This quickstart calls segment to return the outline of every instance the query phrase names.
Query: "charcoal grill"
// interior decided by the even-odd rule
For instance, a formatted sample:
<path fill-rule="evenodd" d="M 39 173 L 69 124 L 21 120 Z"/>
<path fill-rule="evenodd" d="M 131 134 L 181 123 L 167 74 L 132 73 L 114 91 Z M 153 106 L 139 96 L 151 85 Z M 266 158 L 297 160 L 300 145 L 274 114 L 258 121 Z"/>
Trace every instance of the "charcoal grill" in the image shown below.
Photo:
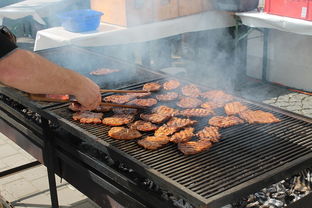
<path fill-rule="evenodd" d="M 109 128 L 103 125 L 90 125 L 80 124 L 71 120 L 71 113 L 66 105 L 52 103 L 44 104 L 30 101 L 27 97 L 14 90 L 0 87 L 2 96 L 0 106 L 2 131 L 7 132 L 10 128 L 14 133 L 16 143 L 35 155 L 38 160 L 46 164 L 54 166 L 51 172 L 59 174 L 100 205 L 104 207 L 103 196 L 109 194 L 122 204 L 128 207 L 171 207 L 173 203 L 161 199 L 159 191 L 147 190 L 138 182 L 138 178 L 148 178 L 162 189 L 169 192 L 178 198 L 184 199 L 195 207 L 202 207 L 217 208 L 237 200 L 270 184 L 289 176 L 310 165 L 312 160 L 312 120 L 274 107 L 237 98 L 251 109 L 268 111 L 275 115 L 283 121 L 275 124 L 255 125 L 244 124 L 220 130 L 223 138 L 208 151 L 192 156 L 185 156 L 177 150 L 176 146 L 172 144 L 155 151 L 148 151 L 138 146 L 135 141 L 117 141 L 108 137 L 107 133 Z M 141 67 L 135 67 L 114 59 L 100 56 L 82 49 L 72 48 L 48 50 L 41 53 L 50 59 L 50 55 L 62 56 L 62 52 L 70 50 L 80 53 L 91 55 L 93 59 L 100 58 L 103 67 L 108 64 L 129 70 L 141 76 L 133 76 L 116 84 L 121 89 L 141 89 L 143 84 L 152 80 L 163 82 L 169 78 L 163 75 L 150 72 Z M 38 122 L 26 120 L 20 108 L 26 108 L 38 113 L 42 121 Z M 129 169 L 133 170 L 136 176 L 130 176 L 134 173 L 125 173 L 110 165 L 109 160 L 124 164 Z M 41 153 L 46 151 L 56 155 L 54 159 L 41 158 Z M 207 124 L 207 119 L 200 119 L 196 127 L 198 130 Z M 98 83 L 103 87 L 108 84 L 99 79 Z M 94 69 L 90 67 L 85 71 L 78 71 L 87 75 L 89 70 Z M 199 86 L 204 90 L 209 90 L 204 86 Z M 218 114 L 225 113 L 220 110 Z M 50 141 L 46 146 L 45 141 Z"/>

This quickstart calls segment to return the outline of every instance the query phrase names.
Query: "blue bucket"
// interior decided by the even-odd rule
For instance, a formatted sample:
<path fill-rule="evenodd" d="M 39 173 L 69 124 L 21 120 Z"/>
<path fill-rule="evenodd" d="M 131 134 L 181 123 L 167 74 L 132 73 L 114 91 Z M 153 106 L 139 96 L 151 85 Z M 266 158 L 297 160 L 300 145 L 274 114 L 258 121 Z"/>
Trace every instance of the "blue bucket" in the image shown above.
<path fill-rule="evenodd" d="M 95 30 L 97 29 L 100 23 L 101 16 L 104 14 L 101 12 L 89 9 L 85 9 L 83 10 L 76 10 L 63 13 L 58 15 L 60 19 L 62 27 L 66 30 L 73 32 L 83 32 Z"/>

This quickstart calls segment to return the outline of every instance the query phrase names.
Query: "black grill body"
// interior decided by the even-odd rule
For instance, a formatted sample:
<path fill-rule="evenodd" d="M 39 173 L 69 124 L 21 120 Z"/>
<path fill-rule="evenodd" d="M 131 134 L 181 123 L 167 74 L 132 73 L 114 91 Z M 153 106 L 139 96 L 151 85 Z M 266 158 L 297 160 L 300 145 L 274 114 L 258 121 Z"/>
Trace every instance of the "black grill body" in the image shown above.
<path fill-rule="evenodd" d="M 36 112 L 53 124 L 50 132 L 56 143 L 56 172 L 98 203 L 103 206 L 103 194 L 111 195 L 123 204 L 132 207 L 169 207 L 173 205 L 169 202 L 164 202 L 157 193 L 142 188 L 139 183 L 126 174 L 112 167 L 98 155 L 102 154 L 113 160 L 124 164 L 135 171 L 140 177 L 152 180 L 164 190 L 184 199 L 196 207 L 203 207 L 216 208 L 227 204 L 291 175 L 299 170 L 309 166 L 312 161 L 312 120 L 308 118 L 266 105 L 248 101 L 240 98 L 236 98 L 251 109 L 269 111 L 283 121 L 275 124 L 255 125 L 244 124 L 220 130 L 223 138 L 208 151 L 192 156 L 185 156 L 177 150 L 176 146 L 172 144 L 155 151 L 148 151 L 138 146 L 135 141 L 116 141 L 106 135 L 109 128 L 103 125 L 85 125 L 72 121 L 71 117 L 72 113 L 68 110 L 68 106 L 54 103 L 41 103 L 29 101 L 28 97 L 15 90 L 4 88 L 0 88 L 6 100 L 12 100 L 22 106 L 14 106 L 2 99 L 0 103 L 3 130 L 10 128 L 17 130 L 16 134 L 20 134 L 26 142 L 15 141 L 24 148 L 30 143 L 37 147 L 38 152 L 44 151 L 44 128 L 50 128 L 27 119 L 18 109 L 24 107 Z M 86 75 L 95 68 L 100 67 L 122 68 L 130 73 L 135 73 L 135 76 L 130 76 L 126 79 L 117 76 L 119 83 L 108 84 L 111 78 L 95 80 L 102 88 L 140 89 L 144 83 L 154 80 L 164 82 L 168 77 L 150 72 L 141 67 L 126 64 L 114 59 L 102 57 L 94 53 L 74 48 L 66 48 L 41 52 L 44 56 L 56 62 L 63 53 L 86 57 L 98 60 L 97 65 L 78 67 L 77 71 Z M 207 119 L 200 119 L 196 126 L 197 130 L 203 128 L 207 123 Z M 65 67 L 74 68 L 71 62 L 61 62 Z M 88 150 L 80 147 L 84 145 L 88 146 Z M 205 86 L 201 86 L 203 91 L 208 90 Z M 217 114 L 225 114 L 220 109 Z M 39 161 L 43 161 L 37 153 Z M 183 81 L 183 85 L 190 82 Z M 73 55 L 70 59 L 76 60 Z M 174 102 L 168 104 L 175 106 Z M 34 148 L 28 148 L 30 152 Z M 96 150 L 96 154 L 91 153 Z M 86 180 L 81 180 L 82 176 Z"/>

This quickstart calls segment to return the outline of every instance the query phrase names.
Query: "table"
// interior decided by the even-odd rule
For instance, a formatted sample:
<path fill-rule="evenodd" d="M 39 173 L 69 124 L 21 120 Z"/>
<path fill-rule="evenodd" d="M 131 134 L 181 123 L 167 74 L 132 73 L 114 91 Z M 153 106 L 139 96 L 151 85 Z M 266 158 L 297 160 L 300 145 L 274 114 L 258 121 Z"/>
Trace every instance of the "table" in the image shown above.
<path fill-rule="evenodd" d="M 75 45 L 85 47 L 87 47 L 117 45 L 132 43 L 136 43 L 159 39 L 185 33 L 189 32 L 202 31 L 212 29 L 229 27 L 235 25 L 235 21 L 232 15 L 224 12 L 210 11 L 203 13 L 182 17 L 164 21 L 127 28 L 109 24 L 101 23 L 100 27 L 95 31 L 84 33 L 73 33 L 65 30 L 61 27 L 56 27 L 38 31 L 35 42 L 34 51 L 45 49 L 69 45 Z"/>
<path fill-rule="evenodd" d="M 22 18 L 28 16 L 32 16 L 34 20 L 38 22 L 39 24 L 46 25 L 46 23 L 43 19 L 43 17 L 47 17 L 53 15 L 59 11 L 63 8 L 65 8 L 75 2 L 75 0 L 26 0 L 21 2 L 13 4 L 0 8 L 0 24 L 1 26 L 3 22 L 3 18 L 17 19 Z"/>

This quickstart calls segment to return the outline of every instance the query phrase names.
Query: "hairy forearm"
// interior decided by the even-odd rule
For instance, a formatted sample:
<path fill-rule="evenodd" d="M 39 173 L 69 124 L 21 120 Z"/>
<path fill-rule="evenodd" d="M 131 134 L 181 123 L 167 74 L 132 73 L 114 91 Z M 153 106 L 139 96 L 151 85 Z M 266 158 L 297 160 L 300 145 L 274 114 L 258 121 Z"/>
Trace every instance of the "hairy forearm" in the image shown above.
<path fill-rule="evenodd" d="M 27 92 L 31 93 L 44 94 L 72 94 L 80 88 L 82 84 L 86 79 L 77 73 L 59 66 L 43 58 L 36 54 L 23 50 L 16 50 L 15 52 L 6 57 L 0 61 L 0 81 L 4 84 L 18 89 Z"/>

